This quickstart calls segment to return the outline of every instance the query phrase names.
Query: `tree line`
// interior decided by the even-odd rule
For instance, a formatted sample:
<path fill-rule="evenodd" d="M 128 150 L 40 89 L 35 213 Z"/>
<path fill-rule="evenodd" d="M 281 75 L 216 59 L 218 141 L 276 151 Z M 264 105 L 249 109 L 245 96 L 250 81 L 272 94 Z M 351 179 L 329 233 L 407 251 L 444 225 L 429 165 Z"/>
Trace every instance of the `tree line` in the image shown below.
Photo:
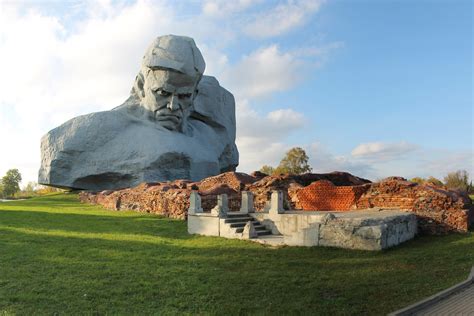
<path fill-rule="evenodd" d="M 39 185 L 35 182 L 29 182 L 21 191 L 20 187 L 20 183 L 22 180 L 21 174 L 18 169 L 9 169 L 6 173 L 0 180 L 0 198 L 4 199 L 13 198 L 23 198 L 46 194 L 54 192 L 58 192 L 63 191 L 56 188 Z"/>
<path fill-rule="evenodd" d="M 309 164 L 309 158 L 304 150 L 300 147 L 295 147 L 287 151 L 277 167 L 273 167 L 269 165 L 263 165 L 259 171 L 268 175 L 291 174 L 299 175 L 304 173 L 311 172 L 312 168 Z M 469 173 L 465 170 L 458 170 L 448 173 L 443 179 L 443 181 L 431 176 L 427 178 L 416 177 L 411 179 L 410 181 L 418 183 L 445 187 L 449 189 L 464 191 L 470 193 L 474 193 L 474 187 L 471 179 L 469 181 Z"/>
<path fill-rule="evenodd" d="M 41 186 L 34 182 L 30 182 L 25 186 L 23 190 L 20 190 L 20 184 L 22 177 L 18 169 L 9 169 L 6 173 L 0 180 L 0 198 L 28 197 L 63 191 L 63 190 L 51 187 Z M 309 158 L 304 150 L 300 147 L 295 147 L 288 150 L 276 168 L 269 165 L 263 165 L 259 171 L 268 175 L 289 174 L 293 174 L 297 175 L 305 173 L 311 172 L 312 168 L 309 164 Z M 411 179 L 410 181 L 422 184 L 426 184 L 445 187 L 451 189 L 465 191 L 469 193 L 474 193 L 474 187 L 467 170 L 458 170 L 448 173 L 443 179 L 443 181 L 431 176 L 427 178 L 416 177 Z"/>

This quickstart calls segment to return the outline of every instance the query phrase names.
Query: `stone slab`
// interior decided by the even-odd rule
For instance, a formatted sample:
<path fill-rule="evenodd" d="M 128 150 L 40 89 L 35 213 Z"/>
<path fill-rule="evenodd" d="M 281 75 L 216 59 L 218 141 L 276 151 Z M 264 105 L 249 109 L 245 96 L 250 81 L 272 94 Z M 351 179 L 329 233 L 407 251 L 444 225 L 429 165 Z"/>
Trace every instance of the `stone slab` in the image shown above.
<path fill-rule="evenodd" d="M 380 250 L 392 247 L 415 237 L 417 230 L 416 217 L 413 213 L 396 210 L 377 210 L 338 212 L 329 212 L 317 211 L 313 212 L 301 211 L 288 211 L 277 216 L 263 212 L 250 214 L 271 230 L 273 234 L 283 234 L 285 244 L 295 246 L 325 246 L 367 250 Z"/>

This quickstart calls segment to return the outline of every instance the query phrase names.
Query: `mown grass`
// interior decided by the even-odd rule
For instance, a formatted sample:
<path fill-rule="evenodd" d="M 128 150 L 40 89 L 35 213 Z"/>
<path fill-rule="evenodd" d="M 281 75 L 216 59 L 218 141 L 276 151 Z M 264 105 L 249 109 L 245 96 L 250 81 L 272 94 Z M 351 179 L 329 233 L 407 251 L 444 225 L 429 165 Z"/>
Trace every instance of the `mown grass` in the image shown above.
<path fill-rule="evenodd" d="M 371 252 L 324 248 L 285 247 L 276 249 L 245 241 L 187 235 L 186 222 L 132 212 L 115 212 L 88 205 L 80 204 L 75 194 L 61 194 L 20 201 L 0 203 L 0 315 L 58 314 L 63 315 L 98 314 L 277 314 L 332 314 L 336 315 L 365 314 L 381 315 L 390 312 L 448 287 L 466 278 L 474 260 L 474 234 L 418 238 L 399 247 L 384 252 Z"/>

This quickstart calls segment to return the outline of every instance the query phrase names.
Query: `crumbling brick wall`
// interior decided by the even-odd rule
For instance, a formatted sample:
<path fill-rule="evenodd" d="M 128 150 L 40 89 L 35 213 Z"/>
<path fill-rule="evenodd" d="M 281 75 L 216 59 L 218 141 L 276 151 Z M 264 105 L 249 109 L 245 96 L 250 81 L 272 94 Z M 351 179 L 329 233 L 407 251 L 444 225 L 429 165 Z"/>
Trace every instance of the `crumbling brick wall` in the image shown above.
<path fill-rule="evenodd" d="M 198 190 L 202 197 L 202 206 L 205 211 L 209 211 L 217 204 L 217 194 L 227 193 L 229 200 L 229 209 L 237 212 L 240 208 L 241 191 L 246 190 L 255 193 L 254 204 L 257 211 L 263 210 L 273 190 L 282 190 L 286 209 L 321 210 L 335 210 L 364 209 L 377 207 L 384 208 L 398 208 L 413 211 L 417 215 L 420 232 L 431 234 L 441 234 L 453 231 L 466 232 L 474 222 L 474 208 L 468 196 L 462 193 L 410 182 L 400 178 L 389 178 L 377 183 L 369 183 L 364 179 L 358 178 L 346 173 L 337 172 L 326 174 L 284 175 L 263 177 L 255 177 L 241 173 L 229 172 L 197 182 L 182 180 L 170 182 L 142 184 L 134 188 L 96 193 L 80 193 L 80 199 L 84 202 L 99 204 L 111 210 L 134 210 L 158 214 L 174 218 L 182 219 L 186 218 L 189 205 L 189 197 L 192 190 Z"/>
<path fill-rule="evenodd" d="M 187 211 L 189 207 L 189 197 L 192 190 L 197 190 L 201 194 L 203 211 L 209 212 L 217 203 L 217 196 L 224 193 L 228 195 L 229 202 L 228 205 L 230 211 L 239 211 L 241 195 L 239 190 L 255 179 L 248 175 L 240 173 L 229 172 L 221 175 L 204 179 L 202 182 L 193 182 L 186 180 L 177 180 L 172 182 L 150 183 L 142 183 L 136 187 L 114 191 L 104 191 L 96 193 L 88 192 L 82 192 L 80 195 L 80 201 L 95 204 L 99 204 L 108 209 L 115 210 L 133 210 L 157 214 L 172 218 L 181 219 L 185 219 L 187 215 Z"/>
<path fill-rule="evenodd" d="M 305 187 L 297 188 L 293 199 L 297 208 L 304 210 L 323 210 L 346 211 L 352 209 L 387 208 L 395 208 L 410 211 L 417 215 L 420 233 L 433 234 L 444 234 L 452 231 L 459 232 L 467 232 L 472 224 L 474 215 L 474 208 L 470 199 L 466 194 L 428 185 L 421 185 L 411 182 L 399 177 L 391 177 L 380 182 L 355 186 L 334 186 L 331 182 L 323 180 L 317 181 Z"/>
<path fill-rule="evenodd" d="M 356 202 L 364 192 L 368 190 L 368 185 L 350 186 L 336 186 L 328 180 L 320 180 L 298 190 L 297 189 L 295 202 L 297 209 L 308 210 L 320 210 L 347 211 L 356 207 Z"/>
<path fill-rule="evenodd" d="M 407 181 L 403 178 L 391 177 L 380 182 L 371 184 L 369 189 L 363 194 L 356 204 L 358 209 L 369 208 L 373 207 L 398 208 L 408 210 L 413 212 L 417 215 L 420 232 L 430 234 L 444 234 L 451 231 L 467 232 L 474 215 L 474 208 L 470 199 L 465 193 L 445 189 L 438 187 L 427 185 L 422 185 Z"/>

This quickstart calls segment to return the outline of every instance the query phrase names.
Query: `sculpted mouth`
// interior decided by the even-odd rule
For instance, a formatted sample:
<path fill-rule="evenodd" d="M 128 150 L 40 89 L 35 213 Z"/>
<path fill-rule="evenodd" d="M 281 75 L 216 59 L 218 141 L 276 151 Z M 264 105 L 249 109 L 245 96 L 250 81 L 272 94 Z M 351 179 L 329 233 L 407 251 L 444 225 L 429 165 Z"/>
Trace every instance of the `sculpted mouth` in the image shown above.
<path fill-rule="evenodd" d="M 164 114 L 158 112 L 158 111 L 156 112 L 155 113 L 155 120 L 160 121 L 171 121 L 175 123 L 180 123 L 181 121 L 181 117 L 176 115 L 168 114 Z"/>

